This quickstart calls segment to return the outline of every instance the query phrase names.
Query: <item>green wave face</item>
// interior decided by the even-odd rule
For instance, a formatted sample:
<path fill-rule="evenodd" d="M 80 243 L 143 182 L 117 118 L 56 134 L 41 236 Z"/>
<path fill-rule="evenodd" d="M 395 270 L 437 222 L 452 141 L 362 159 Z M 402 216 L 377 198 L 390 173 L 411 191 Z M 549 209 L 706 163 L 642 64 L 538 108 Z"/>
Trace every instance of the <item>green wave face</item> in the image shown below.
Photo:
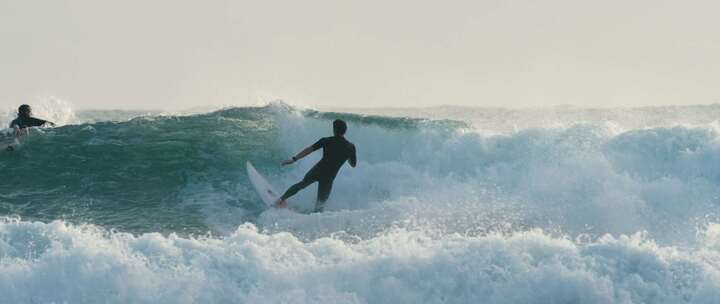
<path fill-rule="evenodd" d="M 293 153 L 280 142 L 282 122 L 291 119 L 311 120 L 328 128 L 316 137 L 327 136 L 330 120 L 337 118 L 347 119 L 351 124 L 393 129 L 414 129 L 426 124 L 438 124 L 444 128 L 453 128 L 458 122 L 432 122 L 416 119 L 399 119 L 336 113 L 323 113 L 311 111 L 298 112 L 286 107 L 269 106 L 256 108 L 231 108 L 207 114 L 187 116 L 146 116 L 123 122 L 99 122 L 35 131 L 20 151 L 0 155 L 0 168 L 3 173 L 3 181 L 0 185 L 0 214 L 21 216 L 25 220 L 49 221 L 60 218 L 76 223 L 91 223 L 124 231 L 145 232 L 149 231 L 200 233 L 208 231 L 204 208 L 225 208 L 239 216 L 232 219 L 233 223 L 252 220 L 266 208 L 257 198 L 245 174 L 245 162 L 250 160 L 265 174 L 272 177 L 280 174 L 279 162 Z M 308 138 L 303 143 L 309 145 L 313 139 Z"/>
<path fill-rule="evenodd" d="M 0 213 L 16 214 L 28 219 L 51 220 L 59 217 L 132 231 L 139 231 L 188 229 L 194 231 L 205 230 L 201 220 L 190 210 L 177 208 L 183 188 L 192 182 L 207 181 L 222 188 L 242 181 L 244 160 L 263 154 L 270 160 L 274 152 L 270 143 L 277 129 L 266 109 L 247 108 L 222 111 L 203 115 L 180 117 L 153 117 L 139 118 L 120 123 L 106 122 L 70 126 L 34 133 L 19 153 L 5 153 L 2 157 L 2 168 L 5 182 L 0 185 Z M 253 206 L 246 196 L 238 198 L 243 206 Z"/>

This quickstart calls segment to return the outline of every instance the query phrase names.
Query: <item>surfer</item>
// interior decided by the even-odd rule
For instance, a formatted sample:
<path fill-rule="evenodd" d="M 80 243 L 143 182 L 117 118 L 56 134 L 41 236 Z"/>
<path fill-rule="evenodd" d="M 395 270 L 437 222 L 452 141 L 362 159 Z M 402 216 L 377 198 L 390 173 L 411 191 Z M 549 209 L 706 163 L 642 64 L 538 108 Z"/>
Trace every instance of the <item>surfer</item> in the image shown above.
<path fill-rule="evenodd" d="M 287 207 L 287 199 L 313 183 L 318 182 L 318 188 L 315 212 L 322 212 L 326 201 L 329 197 L 332 187 L 333 182 L 339 170 L 347 160 L 352 167 L 357 165 L 356 150 L 355 146 L 344 137 L 347 129 L 347 125 L 345 121 L 338 119 L 333 122 L 333 128 L 334 136 L 322 138 L 312 145 L 306 148 L 290 159 L 283 161 L 282 165 L 289 165 L 299 160 L 317 150 L 323 147 L 323 155 L 321 160 L 304 176 L 303 180 L 290 187 L 275 203 L 276 208 L 283 208 Z"/>
<path fill-rule="evenodd" d="M 32 110 L 30 106 L 26 104 L 22 104 L 18 109 L 18 117 L 10 123 L 10 128 L 24 129 L 30 127 L 37 127 L 42 126 L 47 124 L 51 126 L 55 126 L 56 125 L 52 122 L 32 117 Z"/>
<path fill-rule="evenodd" d="M 55 126 L 55 124 L 49 121 L 44 120 L 32 117 L 32 110 L 30 106 L 26 104 L 22 104 L 18 109 L 18 117 L 10 123 L 10 128 L 15 130 L 14 133 L 15 138 L 17 138 L 27 134 L 25 129 L 29 127 L 37 127 L 42 126 L 47 124 L 51 126 Z M 8 145 L 6 149 L 8 151 L 12 151 L 16 148 L 12 145 Z"/>

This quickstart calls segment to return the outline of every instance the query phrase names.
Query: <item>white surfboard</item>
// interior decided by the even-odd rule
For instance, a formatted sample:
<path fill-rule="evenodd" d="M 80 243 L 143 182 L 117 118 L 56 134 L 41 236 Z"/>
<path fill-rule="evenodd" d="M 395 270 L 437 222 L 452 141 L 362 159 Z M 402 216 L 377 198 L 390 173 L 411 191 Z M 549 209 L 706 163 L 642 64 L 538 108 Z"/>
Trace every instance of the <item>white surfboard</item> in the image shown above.
<path fill-rule="evenodd" d="M 22 129 L 19 131 L 13 128 L 0 129 L 0 151 L 9 149 L 9 147 L 15 149 L 19 148 L 21 144 L 21 140 L 28 135 L 28 129 Z"/>
<path fill-rule="evenodd" d="M 268 181 L 259 173 L 257 171 L 252 164 L 248 161 L 246 164 L 248 175 L 252 184 L 264 203 L 271 207 L 273 207 L 275 203 L 280 196 L 272 187 Z"/>

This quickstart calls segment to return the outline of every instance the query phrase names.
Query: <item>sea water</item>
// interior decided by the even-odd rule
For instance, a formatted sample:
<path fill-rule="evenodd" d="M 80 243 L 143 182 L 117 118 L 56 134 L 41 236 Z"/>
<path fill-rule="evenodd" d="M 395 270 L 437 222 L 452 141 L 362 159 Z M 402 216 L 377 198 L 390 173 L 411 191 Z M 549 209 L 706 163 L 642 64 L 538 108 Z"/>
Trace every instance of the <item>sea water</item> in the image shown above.
<path fill-rule="evenodd" d="M 348 110 L 318 111 L 276 103 L 265 106 L 226 108 L 211 112 L 179 115 L 149 111 L 72 111 L 62 104 L 35 110 L 61 123 L 57 128 L 36 130 L 20 151 L 0 153 L 0 303 L 720 303 L 720 132 L 720 106 L 619 109 L 586 109 L 563 107 L 525 110 L 466 108 Z M 307 214 L 267 208 L 259 199 L 245 174 L 244 163 L 250 160 L 280 192 L 301 178 L 319 158 L 318 152 L 286 168 L 279 163 L 331 132 L 331 122 L 340 117 L 349 123 L 348 137 L 358 148 L 358 167 L 341 169 L 324 213 Z M 316 190 L 313 185 L 290 200 L 290 206 L 302 211 L 311 211 Z M 7 124 L 12 116 L 0 116 L 0 123 Z"/>

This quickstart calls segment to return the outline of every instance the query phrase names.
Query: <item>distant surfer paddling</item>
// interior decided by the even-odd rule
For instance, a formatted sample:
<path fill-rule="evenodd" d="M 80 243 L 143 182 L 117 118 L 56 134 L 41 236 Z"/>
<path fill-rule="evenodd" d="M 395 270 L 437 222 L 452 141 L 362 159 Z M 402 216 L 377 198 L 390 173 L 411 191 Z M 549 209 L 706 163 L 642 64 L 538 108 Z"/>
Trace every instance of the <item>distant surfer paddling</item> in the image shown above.
<path fill-rule="evenodd" d="M 334 136 L 322 138 L 312 145 L 306 148 L 290 159 L 282 162 L 282 165 L 289 165 L 301 159 L 315 151 L 321 148 L 323 149 L 323 158 L 304 176 L 303 180 L 290 187 L 275 203 L 276 208 L 283 208 L 287 207 L 287 199 L 308 186 L 316 182 L 318 183 L 318 188 L 315 212 L 322 212 L 326 201 L 331 193 L 333 182 L 339 170 L 346 161 L 354 168 L 357 163 L 356 150 L 355 146 L 344 137 L 347 130 L 347 125 L 345 121 L 338 119 L 333 122 Z"/>
<path fill-rule="evenodd" d="M 15 130 L 15 136 L 19 137 L 27 134 L 25 129 L 31 127 L 40 127 L 46 125 L 55 126 L 54 123 L 49 121 L 32 117 L 32 108 L 26 104 L 22 104 L 18 109 L 18 114 L 17 118 L 13 120 L 10 124 L 10 128 Z M 8 146 L 6 150 L 11 151 L 15 149 L 13 146 Z"/>
<path fill-rule="evenodd" d="M 16 119 L 11 122 L 10 128 L 23 129 L 30 127 L 38 127 L 46 125 L 54 126 L 56 125 L 52 122 L 32 117 L 32 108 L 26 104 L 22 104 L 18 109 L 18 115 Z"/>

